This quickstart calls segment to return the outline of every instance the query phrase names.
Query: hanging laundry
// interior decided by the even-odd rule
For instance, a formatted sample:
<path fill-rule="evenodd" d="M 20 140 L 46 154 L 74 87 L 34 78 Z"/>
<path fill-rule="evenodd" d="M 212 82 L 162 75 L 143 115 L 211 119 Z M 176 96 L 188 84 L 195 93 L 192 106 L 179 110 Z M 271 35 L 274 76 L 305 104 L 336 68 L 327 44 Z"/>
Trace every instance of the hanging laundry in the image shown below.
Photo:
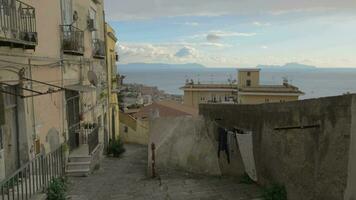
<path fill-rule="evenodd" d="M 230 155 L 228 143 L 228 133 L 226 129 L 221 127 L 218 127 L 218 156 L 220 159 L 220 153 L 221 151 L 225 151 L 225 155 L 226 153 L 228 163 L 230 164 Z"/>
<path fill-rule="evenodd" d="M 252 180 L 257 182 L 257 175 L 255 161 L 253 151 L 253 135 L 251 131 L 245 131 L 241 132 L 241 131 L 238 133 L 236 133 L 236 138 L 239 148 L 243 162 L 245 169 L 245 171 L 249 176 Z"/>

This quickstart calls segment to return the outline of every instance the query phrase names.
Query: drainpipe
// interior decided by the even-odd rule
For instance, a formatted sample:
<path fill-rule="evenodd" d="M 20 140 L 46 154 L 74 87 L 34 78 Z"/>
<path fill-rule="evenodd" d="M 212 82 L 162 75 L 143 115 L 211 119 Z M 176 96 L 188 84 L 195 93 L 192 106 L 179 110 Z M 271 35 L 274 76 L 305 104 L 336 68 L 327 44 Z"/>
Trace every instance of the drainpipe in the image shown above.
<path fill-rule="evenodd" d="M 61 78 L 61 87 L 64 88 L 64 65 L 63 46 L 62 41 L 63 43 L 62 36 L 63 38 L 61 27 L 59 27 L 60 29 L 60 43 L 59 41 L 60 47 L 60 60 Z M 61 114 L 62 120 L 62 134 L 64 138 L 64 142 L 67 142 L 67 136 L 65 133 L 65 118 L 66 106 L 65 95 L 65 91 L 63 91 L 62 94 L 62 110 Z M 61 24 L 63 24 L 64 19 L 63 12 L 63 8 L 62 1 L 59 2 L 60 6 L 61 20 Z"/>

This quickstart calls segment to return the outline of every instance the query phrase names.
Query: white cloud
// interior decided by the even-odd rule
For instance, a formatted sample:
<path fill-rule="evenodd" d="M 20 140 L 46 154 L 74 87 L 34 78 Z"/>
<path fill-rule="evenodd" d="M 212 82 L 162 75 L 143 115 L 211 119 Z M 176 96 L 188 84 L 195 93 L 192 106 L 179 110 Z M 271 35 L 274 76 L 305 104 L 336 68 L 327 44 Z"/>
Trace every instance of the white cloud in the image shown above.
<path fill-rule="evenodd" d="M 259 26 L 270 26 L 271 24 L 267 22 L 265 23 L 256 21 L 252 23 L 254 24 L 252 25 Z"/>
<path fill-rule="evenodd" d="M 186 22 L 182 24 L 185 24 L 183 25 L 192 26 L 199 26 L 199 23 L 195 22 Z"/>
<path fill-rule="evenodd" d="M 247 0 L 195 0 L 145 0 L 105 0 L 105 4 L 106 12 L 108 16 L 107 20 L 119 20 L 142 19 L 172 16 L 207 16 L 205 15 L 213 16 L 227 14 L 244 14 L 269 13 L 281 13 L 297 11 L 330 10 L 356 10 L 356 0 L 342 0 L 338 1 L 334 0 L 301 0 L 297 1 L 293 0 Z"/>
<path fill-rule="evenodd" d="M 211 34 L 214 34 L 220 37 L 249 37 L 257 35 L 258 34 L 251 32 L 253 33 L 237 32 L 232 32 L 226 31 L 216 30 L 214 31 L 210 31 Z"/>

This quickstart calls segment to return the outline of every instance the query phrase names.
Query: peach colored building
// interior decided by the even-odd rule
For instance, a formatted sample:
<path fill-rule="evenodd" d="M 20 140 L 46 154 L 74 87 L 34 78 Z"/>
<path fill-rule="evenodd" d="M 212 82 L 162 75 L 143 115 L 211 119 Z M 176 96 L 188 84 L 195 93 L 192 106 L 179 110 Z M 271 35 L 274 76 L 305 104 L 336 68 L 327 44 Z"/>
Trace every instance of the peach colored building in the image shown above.
<path fill-rule="evenodd" d="M 109 124 L 108 80 L 106 62 L 105 25 L 103 8 L 104 0 L 61 0 L 57 1 L 39 0 L 34 1 L 26 0 L 5 0 L 0 2 L 0 123 L 0 181 L 40 154 L 49 154 L 65 144 L 68 148 L 70 156 L 92 157 L 96 154 L 101 154 L 108 143 L 110 135 Z M 72 170 L 70 162 L 66 169 L 68 173 L 87 174 L 89 171 Z"/>
<path fill-rule="evenodd" d="M 260 84 L 260 69 L 239 69 L 237 77 L 238 83 L 222 84 L 204 84 L 189 82 L 187 82 L 185 86 L 181 88 L 184 92 L 184 105 L 198 109 L 200 103 L 207 103 L 250 104 L 254 104 L 278 102 L 297 101 L 303 93 L 296 87 L 286 82 L 280 85 L 264 85 Z"/>

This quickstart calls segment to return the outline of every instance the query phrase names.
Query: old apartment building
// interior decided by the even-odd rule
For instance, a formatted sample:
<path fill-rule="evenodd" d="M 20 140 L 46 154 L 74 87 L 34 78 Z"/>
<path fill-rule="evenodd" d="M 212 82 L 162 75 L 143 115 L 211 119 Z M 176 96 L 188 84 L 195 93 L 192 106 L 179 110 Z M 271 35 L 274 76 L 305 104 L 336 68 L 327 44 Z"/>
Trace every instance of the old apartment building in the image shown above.
<path fill-rule="evenodd" d="M 215 103 L 238 104 L 255 104 L 275 102 L 285 102 L 298 100 L 303 93 L 296 87 L 285 81 L 282 85 L 264 85 L 260 84 L 260 69 L 238 69 L 237 83 L 221 84 L 204 84 L 191 82 L 188 81 L 185 86 L 181 88 L 184 92 L 184 104 L 191 107 L 198 108 L 200 103 Z"/>
<path fill-rule="evenodd" d="M 111 81 L 112 75 L 108 76 L 108 68 L 106 59 L 117 54 L 110 49 L 110 56 L 106 54 L 106 33 L 105 31 L 104 0 L 62 0 L 58 1 L 38 0 L 34 1 L 26 0 L 1 0 L 0 5 L 0 165 L 0 180 L 7 177 L 39 155 L 51 153 L 64 145 L 69 151 L 69 162 L 66 168 L 67 174 L 88 174 L 93 164 L 102 153 L 109 140 L 115 134 L 110 134 L 109 120 L 111 117 L 108 86 Z M 84 166 L 80 166 L 74 161 L 81 157 L 86 161 Z"/>

